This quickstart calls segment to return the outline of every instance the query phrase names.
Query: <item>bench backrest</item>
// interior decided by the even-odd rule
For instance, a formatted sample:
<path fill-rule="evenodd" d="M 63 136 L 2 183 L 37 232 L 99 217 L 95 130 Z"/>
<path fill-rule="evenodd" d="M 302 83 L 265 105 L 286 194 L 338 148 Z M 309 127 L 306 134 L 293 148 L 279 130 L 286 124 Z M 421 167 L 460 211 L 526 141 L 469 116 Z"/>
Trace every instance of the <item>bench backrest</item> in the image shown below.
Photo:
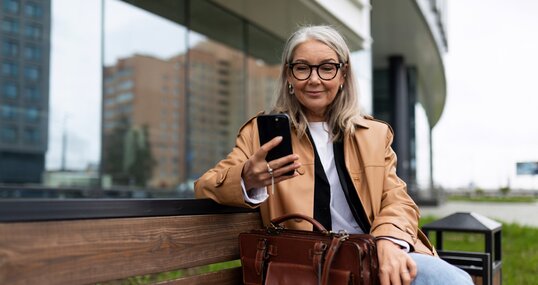
<path fill-rule="evenodd" d="M 73 201 L 0 201 L 0 284 L 84 284 L 104 282 L 136 276 L 183 269 L 239 259 L 237 236 L 241 232 L 261 227 L 259 212 L 221 206 L 207 200 L 85 200 Z M 220 271 L 176 279 L 158 284 L 241 284 L 240 266 Z"/>

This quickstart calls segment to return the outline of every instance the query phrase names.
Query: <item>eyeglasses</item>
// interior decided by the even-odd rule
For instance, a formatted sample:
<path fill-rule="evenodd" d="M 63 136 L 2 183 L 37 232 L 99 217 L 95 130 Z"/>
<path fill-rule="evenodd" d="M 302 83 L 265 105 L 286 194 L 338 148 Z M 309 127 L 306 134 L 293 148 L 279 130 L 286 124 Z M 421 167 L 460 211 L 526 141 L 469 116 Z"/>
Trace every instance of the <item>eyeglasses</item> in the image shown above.
<path fill-rule="evenodd" d="M 335 78 L 339 69 L 345 64 L 340 62 L 341 63 L 325 63 L 317 65 L 311 65 L 304 63 L 289 63 L 288 66 L 291 70 L 294 77 L 298 80 L 304 81 L 308 79 L 311 75 L 313 67 L 314 69 L 315 67 L 319 78 L 323 80 L 331 80 Z"/>

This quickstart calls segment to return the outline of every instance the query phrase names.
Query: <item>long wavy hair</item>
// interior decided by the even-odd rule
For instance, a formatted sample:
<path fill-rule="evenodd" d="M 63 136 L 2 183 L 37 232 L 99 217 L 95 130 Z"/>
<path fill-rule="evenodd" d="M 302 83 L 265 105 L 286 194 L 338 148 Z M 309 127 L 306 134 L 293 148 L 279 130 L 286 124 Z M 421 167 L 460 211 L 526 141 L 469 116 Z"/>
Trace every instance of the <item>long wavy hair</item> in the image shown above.
<path fill-rule="evenodd" d="M 325 114 L 325 118 L 329 128 L 333 140 L 339 140 L 343 138 L 345 133 L 352 134 L 355 130 L 355 123 L 357 118 L 361 116 L 357 90 L 352 66 L 350 60 L 350 51 L 344 39 L 338 31 L 329 26 L 323 25 L 317 26 L 307 26 L 301 27 L 289 37 L 286 43 L 282 54 L 280 79 L 277 89 L 277 99 L 272 112 L 285 113 L 289 115 L 292 125 L 295 129 L 299 138 L 305 135 L 308 122 L 305 113 L 304 108 L 293 94 L 289 94 L 287 77 L 290 71 L 288 65 L 293 60 L 294 52 L 297 46 L 309 40 L 316 40 L 326 45 L 336 52 L 339 60 L 347 65 L 339 70 L 345 74 L 343 87 L 339 92 L 332 103 L 328 106 Z"/>

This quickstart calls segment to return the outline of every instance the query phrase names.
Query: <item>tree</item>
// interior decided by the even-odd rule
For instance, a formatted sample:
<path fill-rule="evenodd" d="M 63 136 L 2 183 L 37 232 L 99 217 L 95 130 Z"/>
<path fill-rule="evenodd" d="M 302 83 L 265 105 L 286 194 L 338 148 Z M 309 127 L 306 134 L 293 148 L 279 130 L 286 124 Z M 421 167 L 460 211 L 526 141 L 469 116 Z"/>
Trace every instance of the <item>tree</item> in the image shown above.
<path fill-rule="evenodd" d="M 148 128 L 146 124 L 141 128 L 131 128 L 127 133 L 125 137 L 125 152 L 123 162 L 124 160 L 124 170 L 129 178 L 129 183 L 139 186 L 147 187 L 147 181 L 152 177 L 153 169 L 156 163 L 152 155 L 150 143 L 148 136 Z"/>
<path fill-rule="evenodd" d="M 105 135 L 105 138 L 103 150 L 104 154 L 103 165 L 104 172 L 112 176 L 113 184 L 120 185 L 128 185 L 145 187 L 152 175 L 155 164 L 148 136 L 148 128 L 146 124 L 142 127 L 130 126 L 127 118 L 123 118 L 117 121 L 117 125 L 109 134 Z"/>

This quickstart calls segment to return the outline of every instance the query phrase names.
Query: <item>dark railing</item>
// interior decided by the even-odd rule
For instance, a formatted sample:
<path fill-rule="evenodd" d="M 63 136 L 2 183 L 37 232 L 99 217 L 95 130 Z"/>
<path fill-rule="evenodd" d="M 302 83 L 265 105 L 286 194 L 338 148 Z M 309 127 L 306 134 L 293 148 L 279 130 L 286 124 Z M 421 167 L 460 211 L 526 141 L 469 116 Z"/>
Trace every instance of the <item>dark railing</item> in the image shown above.
<path fill-rule="evenodd" d="M 231 207 L 220 205 L 211 200 L 207 199 L 198 200 L 194 199 L 68 199 L 64 200 L 52 199 L 6 199 L 0 201 L 0 222 L 42 221 L 59 220 L 137 217 L 168 216 L 175 216 L 232 213 L 251 212 L 254 210 L 245 208 Z"/>
<path fill-rule="evenodd" d="M 123 199 L 138 198 L 194 198 L 194 193 L 192 189 L 181 190 L 177 189 L 149 189 L 136 187 L 120 186 L 116 186 L 110 189 L 106 189 L 95 187 L 56 187 L 54 188 L 37 185 L 0 185 L 0 199 L 65 199 L 106 198 Z"/>

